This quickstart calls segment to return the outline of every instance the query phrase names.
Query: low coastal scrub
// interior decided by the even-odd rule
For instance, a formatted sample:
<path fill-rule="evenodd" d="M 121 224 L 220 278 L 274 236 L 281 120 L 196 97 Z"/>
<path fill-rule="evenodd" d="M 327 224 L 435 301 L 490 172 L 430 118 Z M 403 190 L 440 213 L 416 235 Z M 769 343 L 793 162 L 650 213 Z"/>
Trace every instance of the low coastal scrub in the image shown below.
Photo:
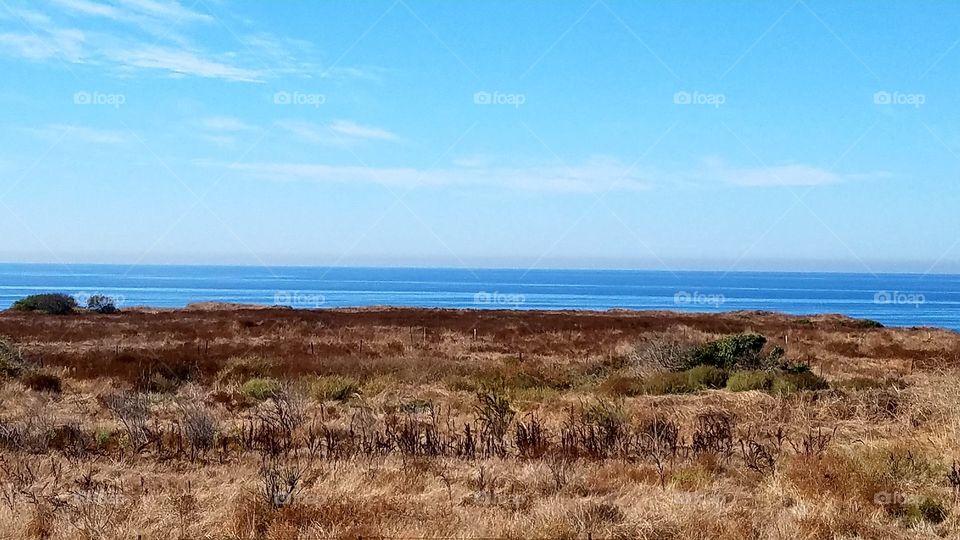
<path fill-rule="evenodd" d="M 44 294 L 31 295 L 15 301 L 10 308 L 12 311 L 35 312 L 56 315 L 63 315 L 73 313 L 81 308 L 74 297 L 63 293 L 48 293 Z M 91 312 L 103 314 L 113 314 L 121 312 L 113 298 L 105 295 L 96 294 L 88 297 L 86 305 L 82 307 Z"/>
<path fill-rule="evenodd" d="M 0 516 L 0 538 L 407 538 L 428 536 L 486 538 L 778 538 L 785 534 L 805 538 L 949 538 L 960 526 L 960 434 L 948 427 L 960 422 L 960 334 L 924 329 L 865 330 L 844 319 L 811 316 L 809 325 L 776 314 L 486 313 L 385 309 L 310 311 L 238 310 L 133 312 L 108 316 L 33 317 L 0 313 L 0 355 Z M 859 344 L 838 353 L 840 343 Z"/>
<path fill-rule="evenodd" d="M 72 297 L 68 295 L 59 293 L 48 293 L 28 296 L 15 302 L 10 309 L 14 311 L 31 312 L 37 312 L 56 315 L 62 315 L 74 312 L 78 307 L 76 300 Z"/>
<path fill-rule="evenodd" d="M 724 389 L 735 392 L 756 390 L 777 394 L 781 394 L 829 388 L 826 380 L 812 373 L 806 365 L 789 363 L 785 358 L 785 351 L 778 346 L 765 351 L 767 341 L 764 336 L 756 334 L 738 334 L 724 337 L 697 345 L 681 345 L 676 342 L 655 341 L 649 346 L 652 352 L 645 353 L 645 358 L 654 359 L 658 366 L 674 366 L 673 370 L 661 371 L 641 377 L 620 375 L 611 375 L 602 386 L 608 393 L 624 396 L 647 394 L 655 395 L 693 393 L 701 390 Z"/>

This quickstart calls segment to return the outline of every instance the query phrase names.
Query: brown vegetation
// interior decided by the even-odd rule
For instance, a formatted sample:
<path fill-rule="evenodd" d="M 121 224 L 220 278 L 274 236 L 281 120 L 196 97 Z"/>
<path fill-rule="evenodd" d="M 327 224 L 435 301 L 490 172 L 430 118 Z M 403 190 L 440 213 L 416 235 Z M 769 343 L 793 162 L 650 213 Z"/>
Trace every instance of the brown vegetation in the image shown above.
<path fill-rule="evenodd" d="M 305 311 L 206 307 L 192 310 L 127 310 L 119 315 L 0 313 L 0 413 L 0 538 L 317 538 L 428 537 L 579 538 L 922 538 L 954 535 L 960 521 L 960 334 L 930 329 L 886 329 L 838 316 L 795 318 L 769 313 L 719 314 L 464 311 L 385 309 Z"/>

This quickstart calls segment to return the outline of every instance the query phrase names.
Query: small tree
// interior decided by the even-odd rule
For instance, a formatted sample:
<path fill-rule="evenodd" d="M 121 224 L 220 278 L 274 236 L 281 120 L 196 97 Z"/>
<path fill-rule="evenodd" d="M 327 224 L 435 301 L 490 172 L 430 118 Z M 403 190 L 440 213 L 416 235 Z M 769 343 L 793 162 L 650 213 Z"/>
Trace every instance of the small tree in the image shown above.
<path fill-rule="evenodd" d="M 111 314 L 119 312 L 119 310 L 116 306 L 114 300 L 108 296 L 99 294 L 95 294 L 88 299 L 87 306 L 88 310 L 103 314 Z"/>

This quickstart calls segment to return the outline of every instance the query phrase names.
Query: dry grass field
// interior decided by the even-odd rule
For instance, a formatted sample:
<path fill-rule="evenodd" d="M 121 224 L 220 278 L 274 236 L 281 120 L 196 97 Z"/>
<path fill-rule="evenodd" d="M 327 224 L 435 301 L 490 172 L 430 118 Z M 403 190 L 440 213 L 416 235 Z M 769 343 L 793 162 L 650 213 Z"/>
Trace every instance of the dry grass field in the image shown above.
<path fill-rule="evenodd" d="M 960 521 L 960 334 L 935 329 L 889 329 L 838 316 L 792 317 L 769 313 L 689 314 L 643 312 L 539 312 L 384 309 L 302 311 L 205 305 L 187 310 L 133 310 L 111 315 L 83 313 L 59 315 L 5 312 L 0 319 L 0 525 L 2 538 L 653 538 L 957 538 Z"/>

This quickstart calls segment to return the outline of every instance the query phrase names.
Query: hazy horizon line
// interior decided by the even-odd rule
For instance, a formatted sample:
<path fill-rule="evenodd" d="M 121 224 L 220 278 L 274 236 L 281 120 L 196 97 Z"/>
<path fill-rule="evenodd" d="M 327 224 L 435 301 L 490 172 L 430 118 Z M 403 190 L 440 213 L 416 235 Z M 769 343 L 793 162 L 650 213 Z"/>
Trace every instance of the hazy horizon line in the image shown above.
<path fill-rule="evenodd" d="M 386 260 L 348 263 L 340 262 L 306 262 L 282 261 L 271 263 L 232 261 L 172 261 L 88 260 L 56 261 L 42 260 L 14 260 L 0 259 L 0 265 L 13 266 L 107 266 L 148 267 L 243 268 L 316 268 L 399 269 L 472 270 L 503 270 L 533 272 L 544 271 L 600 271 L 681 273 L 772 273 L 880 275 L 932 275 L 945 276 L 960 275 L 960 261 L 940 261 L 933 263 L 922 261 L 871 261 L 884 267 L 865 268 L 863 261 L 799 259 L 790 261 L 772 259 L 764 261 L 740 262 L 733 265 L 718 260 L 712 265 L 705 259 L 698 264 L 691 261 L 667 266 L 663 264 L 631 264 L 625 261 L 621 264 L 597 265 L 560 264 L 544 262 L 535 265 L 515 263 L 464 264 L 439 261 L 432 262 L 396 261 L 390 262 Z M 945 266 L 946 270 L 933 270 L 934 266 Z"/>

